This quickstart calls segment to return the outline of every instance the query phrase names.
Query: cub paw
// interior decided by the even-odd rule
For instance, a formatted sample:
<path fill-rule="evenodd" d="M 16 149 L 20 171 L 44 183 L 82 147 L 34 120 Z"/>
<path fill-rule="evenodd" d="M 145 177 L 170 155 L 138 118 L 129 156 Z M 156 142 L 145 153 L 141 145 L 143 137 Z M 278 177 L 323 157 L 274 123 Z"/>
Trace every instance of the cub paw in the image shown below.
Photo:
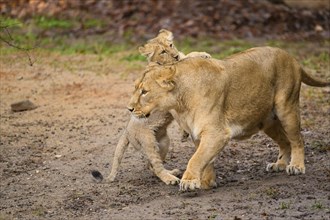
<path fill-rule="evenodd" d="M 288 175 L 294 175 L 305 174 L 305 167 L 301 167 L 293 165 L 289 165 L 286 167 L 286 171 Z"/>
<path fill-rule="evenodd" d="M 201 57 L 207 59 L 207 58 L 211 58 L 211 55 L 205 52 L 201 52 Z"/>
<path fill-rule="evenodd" d="M 175 185 L 179 183 L 180 181 L 180 179 L 170 173 L 173 171 L 165 171 L 161 173 L 158 177 L 167 185 Z"/>
<path fill-rule="evenodd" d="M 269 163 L 268 165 L 267 163 L 266 170 L 268 172 L 277 172 L 284 171 L 286 169 L 286 165 L 284 164 L 273 163 Z"/>
<path fill-rule="evenodd" d="M 175 176 L 179 176 L 181 173 L 182 172 L 178 169 L 172 169 L 174 170 L 170 170 L 169 173 Z"/>

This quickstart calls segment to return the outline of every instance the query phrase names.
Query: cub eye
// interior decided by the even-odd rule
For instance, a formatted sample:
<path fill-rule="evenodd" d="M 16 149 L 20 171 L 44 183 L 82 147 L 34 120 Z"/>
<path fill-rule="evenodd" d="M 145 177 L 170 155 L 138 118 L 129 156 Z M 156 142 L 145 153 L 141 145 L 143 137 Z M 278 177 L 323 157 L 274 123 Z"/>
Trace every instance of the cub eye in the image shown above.
<path fill-rule="evenodd" d="M 147 90 L 143 89 L 142 88 L 141 93 L 143 95 L 145 95 L 149 92 Z"/>
<path fill-rule="evenodd" d="M 167 53 L 164 49 L 160 54 L 166 54 Z"/>
<path fill-rule="evenodd" d="M 173 48 L 173 44 L 170 44 L 170 47 Z"/>

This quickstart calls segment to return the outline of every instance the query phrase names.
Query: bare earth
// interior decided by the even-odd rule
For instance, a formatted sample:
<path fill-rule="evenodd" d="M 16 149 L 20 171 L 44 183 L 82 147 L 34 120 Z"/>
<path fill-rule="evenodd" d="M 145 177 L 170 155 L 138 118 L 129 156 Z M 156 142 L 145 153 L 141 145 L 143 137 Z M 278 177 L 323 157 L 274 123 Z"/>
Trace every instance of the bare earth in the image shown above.
<path fill-rule="evenodd" d="M 124 157 L 120 171 L 115 182 L 111 184 L 100 183 L 94 180 L 91 174 L 91 170 L 99 170 L 105 176 L 109 174 L 116 144 L 130 116 L 125 108 L 133 88 L 133 82 L 143 68 L 144 63 L 130 71 L 124 66 L 113 65 L 114 61 L 109 60 L 97 61 L 97 57 L 85 55 L 67 56 L 52 54 L 42 54 L 33 67 L 28 66 L 24 56 L 20 55 L 1 56 L 0 63 L 0 176 L 0 219 L 300 219 L 330 219 L 330 166 L 329 162 L 330 132 L 329 114 L 330 110 L 329 88 L 302 87 L 301 100 L 302 133 L 305 139 L 306 153 L 306 175 L 289 176 L 285 173 L 266 173 L 265 168 L 267 163 L 276 160 L 278 146 L 263 134 L 258 134 L 247 140 L 238 142 L 232 141 L 218 157 L 216 165 L 218 188 L 207 191 L 180 193 L 177 186 L 168 186 L 163 183 L 147 168 L 146 157 L 130 148 Z M 170 127 L 171 146 L 166 165 L 170 169 L 177 168 L 183 171 L 194 150 L 192 142 L 181 143 L 177 124 L 173 123 Z M 15 113 L 10 110 L 10 103 L 28 99 L 39 107 L 33 110 Z"/>

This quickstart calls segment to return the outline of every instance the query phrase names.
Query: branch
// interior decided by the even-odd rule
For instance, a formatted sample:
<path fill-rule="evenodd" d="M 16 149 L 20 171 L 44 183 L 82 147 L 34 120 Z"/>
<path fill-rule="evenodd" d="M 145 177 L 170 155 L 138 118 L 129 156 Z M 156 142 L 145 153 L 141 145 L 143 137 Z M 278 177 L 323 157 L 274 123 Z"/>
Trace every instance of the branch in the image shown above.
<path fill-rule="evenodd" d="M 28 58 L 29 62 L 29 65 L 32 66 L 36 61 L 37 60 L 33 61 L 29 53 L 29 51 L 35 49 L 37 46 L 32 47 L 28 48 L 22 47 L 13 43 L 14 40 L 8 29 L 9 26 L 0 26 L 1 29 L 5 29 L 4 30 L 7 34 L 10 40 L 10 41 L 4 38 L 0 35 L 0 41 L 2 41 L 7 44 L 7 45 L 16 49 L 24 51 L 24 52 Z"/>

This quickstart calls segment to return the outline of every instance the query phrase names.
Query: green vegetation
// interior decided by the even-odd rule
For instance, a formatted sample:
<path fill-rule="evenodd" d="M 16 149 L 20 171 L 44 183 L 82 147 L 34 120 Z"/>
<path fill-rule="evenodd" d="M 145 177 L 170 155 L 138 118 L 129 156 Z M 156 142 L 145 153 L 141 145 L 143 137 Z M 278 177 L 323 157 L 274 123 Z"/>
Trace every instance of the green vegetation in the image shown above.
<path fill-rule="evenodd" d="M 209 220 L 217 219 L 215 218 L 219 215 L 215 214 L 212 214 L 206 218 Z"/>
<path fill-rule="evenodd" d="M 35 24 L 39 27 L 44 29 L 57 28 L 67 29 L 73 27 L 74 23 L 72 21 L 68 20 L 60 19 L 49 17 L 42 16 L 40 17 L 36 17 L 34 20 Z"/>
<path fill-rule="evenodd" d="M 324 209 L 325 208 L 321 202 L 317 201 L 315 201 L 315 202 L 312 206 L 313 209 Z"/>
<path fill-rule="evenodd" d="M 280 209 L 283 209 L 281 210 L 285 209 L 289 209 L 290 207 L 290 203 L 282 202 L 280 204 Z"/>
<path fill-rule="evenodd" d="M 23 27 L 23 23 L 19 20 L 14 18 L 11 18 L 0 16 L 0 26 L 3 27 Z"/>
<path fill-rule="evenodd" d="M 83 29 L 96 28 L 106 28 L 106 24 L 103 20 L 93 19 L 70 20 L 54 18 L 54 17 L 39 16 L 29 20 L 25 21 L 14 18 L 0 17 L 0 21 L 1 27 L 7 27 L 0 30 L 0 36 L 15 45 L 22 48 L 36 48 L 40 51 L 70 55 L 84 54 L 85 55 L 96 55 L 98 62 L 108 59 L 115 60 L 120 65 L 125 65 L 134 68 L 138 68 L 141 64 L 146 62 L 146 58 L 142 56 L 138 53 L 137 47 L 145 42 L 132 42 L 134 34 L 132 31 L 126 31 L 123 35 L 122 39 L 116 39 L 116 42 L 102 35 L 81 35 L 77 38 L 73 37 L 67 33 L 81 25 Z M 321 74 L 326 74 L 325 78 L 329 78 L 328 73 L 330 58 L 330 53 L 327 48 L 330 47 L 330 40 L 319 42 L 319 46 L 315 48 L 315 43 L 303 42 L 288 42 L 276 40 L 263 41 L 259 40 L 249 41 L 236 39 L 230 40 L 220 40 L 205 37 L 198 39 L 188 37 L 183 40 L 175 40 L 176 47 L 186 54 L 193 51 L 204 51 L 210 54 L 215 58 L 222 59 L 233 54 L 255 46 L 274 46 L 283 48 L 293 55 L 306 67 L 316 71 Z M 1 42 L 0 45 L 1 51 L 1 55 L 7 55 L 20 52 L 17 48 L 10 47 L 7 43 Z"/>
<path fill-rule="evenodd" d="M 273 199 L 277 198 L 279 194 L 279 190 L 275 188 L 271 187 L 269 188 L 268 188 L 263 192 L 265 192 L 267 196 L 271 197 Z"/>
<path fill-rule="evenodd" d="M 326 151 L 330 151 L 330 146 L 325 143 L 324 141 L 319 140 L 315 140 L 311 142 L 310 145 L 311 149 L 326 153 Z"/>

